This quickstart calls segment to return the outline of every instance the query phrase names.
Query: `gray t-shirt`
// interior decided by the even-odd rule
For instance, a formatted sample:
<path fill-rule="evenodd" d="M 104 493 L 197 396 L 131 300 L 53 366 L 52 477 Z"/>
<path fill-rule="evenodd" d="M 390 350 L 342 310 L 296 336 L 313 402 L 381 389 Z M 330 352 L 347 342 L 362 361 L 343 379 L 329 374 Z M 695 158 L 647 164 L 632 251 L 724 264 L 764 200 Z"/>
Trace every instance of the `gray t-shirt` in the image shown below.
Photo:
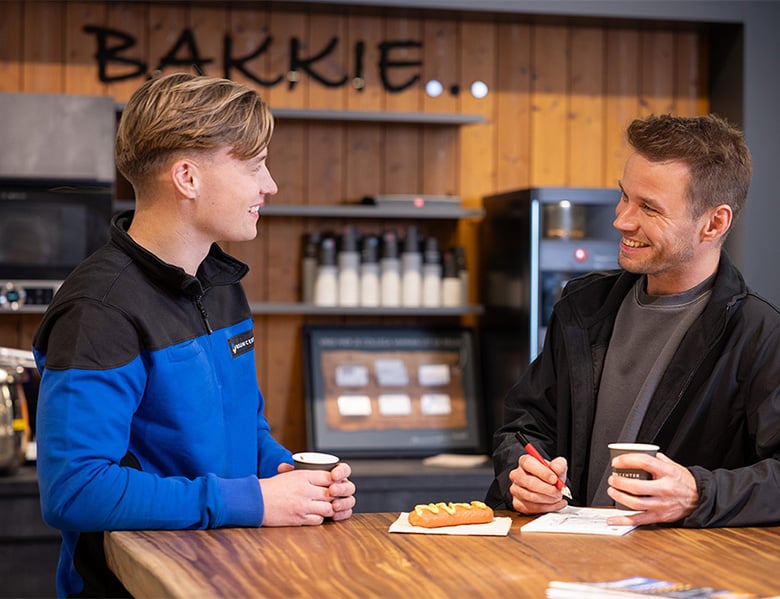
<path fill-rule="evenodd" d="M 608 348 L 598 393 L 593 433 L 591 439 L 588 485 L 588 505 L 612 505 L 613 501 L 606 493 L 608 477 L 611 471 L 608 444 L 614 442 L 634 442 L 655 389 L 690 325 L 702 312 L 710 296 L 714 279 L 714 275 L 692 289 L 681 294 L 651 296 L 646 293 L 646 277 L 641 277 L 621 304 Z"/>

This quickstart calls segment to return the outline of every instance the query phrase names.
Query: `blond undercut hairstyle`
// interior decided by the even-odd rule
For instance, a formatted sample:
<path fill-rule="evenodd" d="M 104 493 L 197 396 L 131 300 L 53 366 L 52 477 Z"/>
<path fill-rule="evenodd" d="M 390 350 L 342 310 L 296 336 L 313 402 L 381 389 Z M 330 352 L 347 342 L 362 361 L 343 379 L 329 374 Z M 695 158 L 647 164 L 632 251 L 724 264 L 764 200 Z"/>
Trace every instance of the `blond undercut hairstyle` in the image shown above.
<path fill-rule="evenodd" d="M 131 97 L 123 111 L 116 137 L 115 154 L 117 169 L 137 189 L 171 159 L 187 151 L 207 152 L 228 147 L 236 158 L 246 160 L 255 157 L 269 145 L 274 124 L 270 109 L 255 91 L 244 85 L 225 79 L 182 73 L 176 73 L 147 80 Z"/>
<path fill-rule="evenodd" d="M 692 216 L 698 218 L 710 209 L 723 204 L 730 205 L 735 222 L 746 201 L 752 175 L 752 160 L 742 132 L 720 117 L 713 114 L 695 117 L 680 117 L 667 114 L 634 120 L 628 127 L 627 138 L 630 145 L 642 156 L 652 162 L 673 160 L 686 164 L 690 170 L 690 180 L 686 193 Z"/>

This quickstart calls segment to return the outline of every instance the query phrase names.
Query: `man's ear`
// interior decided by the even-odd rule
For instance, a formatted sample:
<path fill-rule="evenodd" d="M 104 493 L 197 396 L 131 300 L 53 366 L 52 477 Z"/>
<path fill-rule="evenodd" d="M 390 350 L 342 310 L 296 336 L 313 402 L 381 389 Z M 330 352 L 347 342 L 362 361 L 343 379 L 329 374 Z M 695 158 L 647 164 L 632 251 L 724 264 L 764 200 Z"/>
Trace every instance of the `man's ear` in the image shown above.
<path fill-rule="evenodd" d="M 731 207 L 726 204 L 722 204 L 708 211 L 708 218 L 704 221 L 702 229 L 702 241 L 717 241 L 722 239 L 730 229 L 733 217 L 733 212 Z"/>
<path fill-rule="evenodd" d="M 194 199 L 198 197 L 199 193 L 199 174 L 197 166 L 192 160 L 186 159 L 181 159 L 174 162 L 171 166 L 169 171 L 172 182 L 180 195 L 189 199 Z"/>

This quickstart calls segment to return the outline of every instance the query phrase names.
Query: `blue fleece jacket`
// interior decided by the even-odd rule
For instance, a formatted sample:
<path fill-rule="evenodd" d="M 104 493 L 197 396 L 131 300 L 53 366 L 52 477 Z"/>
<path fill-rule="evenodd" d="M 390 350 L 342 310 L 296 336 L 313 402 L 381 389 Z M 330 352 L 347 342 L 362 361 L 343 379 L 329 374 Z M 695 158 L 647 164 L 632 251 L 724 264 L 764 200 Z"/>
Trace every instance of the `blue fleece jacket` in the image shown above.
<path fill-rule="evenodd" d="M 214 246 L 195 277 L 162 262 L 133 242 L 126 232 L 132 214 L 123 214 L 113 220 L 110 241 L 68 276 L 47 312 L 32 344 L 41 376 L 37 418 L 38 472 L 44 521 L 62 531 L 63 543 L 57 578 L 58 593 L 63 596 L 79 593 L 114 595 L 126 592 L 104 564 L 101 531 L 126 529 L 200 529 L 229 526 L 260 526 L 263 520 L 263 503 L 258 479 L 276 474 L 279 463 L 292 461 L 290 452 L 273 439 L 263 413 L 264 401 L 256 379 L 253 322 L 240 281 L 248 268 Z"/>

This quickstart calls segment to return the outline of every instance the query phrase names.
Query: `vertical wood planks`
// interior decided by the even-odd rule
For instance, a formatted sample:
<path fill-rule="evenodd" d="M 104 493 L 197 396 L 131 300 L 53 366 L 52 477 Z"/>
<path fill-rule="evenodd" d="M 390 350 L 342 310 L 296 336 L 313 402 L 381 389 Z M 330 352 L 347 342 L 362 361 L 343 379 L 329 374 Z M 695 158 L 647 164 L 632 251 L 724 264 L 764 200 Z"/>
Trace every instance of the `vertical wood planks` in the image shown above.
<path fill-rule="evenodd" d="M 348 63 L 349 52 L 346 43 L 346 17 L 339 14 L 332 14 L 313 12 L 309 17 L 310 23 L 307 50 L 303 56 L 312 61 L 310 67 L 312 73 L 309 78 L 307 107 L 312 109 L 343 110 L 346 106 L 346 88 L 343 84 L 350 79 L 344 66 Z M 322 58 L 316 58 L 331 48 Z M 323 81 L 313 81 L 315 75 Z"/>
<path fill-rule="evenodd" d="M 4 315 L 0 320 L 0 346 L 15 348 L 21 348 L 28 349 L 22 345 L 20 332 L 21 322 L 19 315 Z"/>
<path fill-rule="evenodd" d="M 304 399 L 304 383 L 302 331 L 303 319 L 298 316 L 286 316 L 261 317 L 263 328 L 267 330 L 268 344 L 268 371 L 260 383 L 267 399 L 266 413 L 273 434 L 280 442 L 293 451 L 306 450 L 306 425 Z"/>
<path fill-rule="evenodd" d="M 223 44 L 223 37 L 226 33 L 231 31 L 231 23 L 227 9 L 222 6 L 194 4 L 190 9 L 189 20 L 189 27 L 193 35 L 194 43 L 194 48 L 197 52 L 196 58 L 202 61 L 201 72 L 206 75 L 218 77 L 224 77 L 224 70 L 222 62 Z M 263 10 L 255 10 L 250 14 L 257 15 L 262 19 L 264 15 Z M 236 81 L 241 73 L 236 73 Z"/>
<path fill-rule="evenodd" d="M 424 56 L 421 86 L 432 80 L 439 81 L 443 87 L 442 95 L 435 97 L 430 97 L 423 91 L 423 112 L 458 113 L 458 97 L 451 92 L 451 88 L 458 80 L 458 63 L 451 58 L 456 55 L 459 44 L 459 30 L 457 21 L 453 19 L 428 19 L 423 24 Z M 421 163 L 423 167 L 421 178 L 421 192 L 428 194 L 460 194 L 460 184 L 457 174 L 458 130 L 453 127 L 431 127 L 422 128 L 422 150 Z"/>
<path fill-rule="evenodd" d="M 530 143 L 531 121 L 531 48 L 532 28 L 528 24 L 509 21 L 498 25 L 497 81 L 496 98 L 496 191 L 502 191 L 528 187 L 530 183 L 530 172 L 531 152 Z"/>
<path fill-rule="evenodd" d="M 564 184 L 568 170 L 567 157 L 567 123 L 568 99 L 566 93 L 568 82 L 569 64 L 568 27 L 555 25 L 538 25 L 534 27 L 533 44 L 531 143 L 531 186 L 548 186 Z"/>
<path fill-rule="evenodd" d="M 602 184 L 603 168 L 605 156 L 604 146 L 605 102 L 604 97 L 605 71 L 605 46 L 603 29 L 592 27 L 577 27 L 570 30 L 571 64 L 570 71 L 568 137 L 566 145 L 568 170 L 566 185 L 577 187 L 597 187 Z"/>
<path fill-rule="evenodd" d="M 300 81 L 291 82 L 290 61 L 290 45 L 293 38 L 298 38 L 306 50 L 308 42 L 309 21 L 306 12 L 289 12 L 281 9 L 277 10 L 272 8 L 269 12 L 269 31 L 272 37 L 272 41 L 269 48 L 268 79 L 275 80 L 278 76 L 282 77 L 281 82 L 268 89 L 266 95 L 273 108 L 303 108 L 306 104 L 306 91 L 309 85 L 308 78 L 302 77 Z"/>
<path fill-rule="evenodd" d="M 483 114 L 486 122 L 460 127 L 460 162 L 458 168 L 461 192 L 467 205 L 477 207 L 481 205 L 480 200 L 486 190 L 495 190 L 495 148 L 493 141 L 495 130 L 495 105 L 497 81 L 496 64 L 496 26 L 493 22 L 469 21 L 463 20 L 460 24 L 460 72 L 461 92 L 459 96 L 459 112 Z M 482 81 L 487 85 L 488 93 L 485 98 L 477 98 L 472 95 L 470 88 L 475 81 Z"/>
<path fill-rule="evenodd" d="M 625 130 L 630 121 L 638 115 L 640 110 L 639 91 L 640 56 L 639 51 L 639 31 L 632 29 L 609 29 L 606 33 L 606 65 L 607 79 L 605 89 L 606 98 L 604 147 L 605 151 L 605 161 L 602 185 L 609 187 L 616 186 L 622 174 L 623 166 L 630 153 L 630 149 L 625 139 Z"/>
<path fill-rule="evenodd" d="M 98 95 L 105 95 L 106 87 L 97 77 L 98 69 L 95 64 L 96 44 L 94 39 L 83 30 L 85 23 L 104 26 L 106 17 L 106 7 L 102 4 L 90 2 L 69 2 L 65 8 L 65 22 L 64 26 L 65 38 L 64 93 L 73 94 Z"/>
<path fill-rule="evenodd" d="M 64 31 L 62 25 L 64 21 L 64 3 L 44 0 L 43 2 L 23 2 L 24 17 L 23 41 L 24 45 L 23 80 L 23 91 L 37 93 L 62 93 L 64 89 Z"/>
<path fill-rule="evenodd" d="M 708 87 L 708 59 L 704 45 L 701 40 L 695 33 L 687 32 L 676 32 L 675 37 L 675 44 L 676 56 L 674 61 L 675 71 L 675 86 L 674 93 L 676 105 L 676 114 L 684 116 L 694 116 L 706 114 L 709 110 L 706 95 Z"/>
<path fill-rule="evenodd" d="M 345 123 L 344 190 L 344 201 L 351 204 L 358 203 L 365 196 L 377 194 L 377 186 L 382 184 L 381 178 L 383 157 L 383 133 L 382 128 L 370 123 Z M 378 17 L 362 15 L 347 16 L 346 23 L 345 47 L 352 51 L 360 44 L 363 48 L 363 79 L 366 86 L 360 89 L 355 88 L 352 73 L 348 73 L 351 83 L 346 88 L 345 101 L 347 110 L 368 111 L 378 111 L 382 109 L 382 97 L 378 71 L 375 67 L 379 59 L 378 46 L 382 38 L 382 22 Z"/>
<path fill-rule="evenodd" d="M 675 111 L 675 104 L 673 96 L 675 78 L 674 61 L 674 34 L 666 31 L 647 30 L 640 33 L 640 44 L 642 71 L 641 80 L 640 97 L 642 112 L 641 116 L 667 114 Z"/>
<path fill-rule="evenodd" d="M 13 0 L 0 3 L 0 91 L 7 91 L 16 92 L 21 90 L 23 85 L 22 75 L 23 69 L 23 41 L 22 34 L 24 27 L 22 0 Z"/>
<path fill-rule="evenodd" d="M 494 191 L 496 182 L 494 134 L 496 129 L 495 107 L 497 79 L 496 66 L 496 24 L 489 21 L 465 21 L 460 22 L 460 72 L 461 92 L 459 96 L 460 113 L 481 113 L 486 119 L 484 123 L 460 127 L 459 163 L 458 167 L 459 185 L 465 207 L 482 207 L 482 195 Z M 473 221 L 460 221 L 458 225 L 460 243 L 465 250 L 467 264 L 478 264 L 478 228 Z M 470 88 L 474 81 L 481 81 L 487 85 L 488 95 L 482 98 L 474 97 Z M 472 303 L 476 296 L 476 281 L 472 277 L 468 296 Z"/>
<path fill-rule="evenodd" d="M 389 194 L 402 193 L 418 193 L 421 188 L 421 127 L 416 125 L 398 124 L 384 125 L 385 148 L 382 191 Z M 405 42 L 419 42 L 422 38 L 422 25 L 420 19 L 410 16 L 404 11 L 399 10 L 386 18 L 384 37 L 386 41 Z M 384 93 L 384 109 L 389 111 L 410 112 L 419 112 L 422 108 L 422 89 L 419 83 L 400 91 Z M 393 61 L 413 61 L 422 59 L 422 50 L 418 48 L 394 48 L 387 57 Z M 388 76 L 392 85 L 399 85 L 413 77 L 420 70 L 416 67 L 393 68 Z"/>
<path fill-rule="evenodd" d="M 169 62 L 179 58 L 179 54 L 174 52 L 183 30 L 182 25 L 189 22 L 189 4 L 158 4 L 152 3 L 149 8 L 149 53 L 150 57 L 149 68 L 151 72 L 159 72 L 164 75 L 179 71 L 197 73 L 192 64 L 162 64 L 166 57 Z"/>
<path fill-rule="evenodd" d="M 150 61 L 148 49 L 148 5 L 139 3 L 109 3 L 107 7 L 108 16 L 107 27 L 119 30 L 133 37 L 135 42 L 134 46 L 126 51 L 125 56 L 129 58 L 142 61 L 148 65 Z M 144 77 L 134 77 L 109 82 L 107 86 L 107 93 L 120 103 L 127 102 L 131 95 L 145 81 Z M 115 64 L 108 65 L 108 76 L 113 77 L 120 77 L 134 73 L 139 68 L 135 65 Z"/>

